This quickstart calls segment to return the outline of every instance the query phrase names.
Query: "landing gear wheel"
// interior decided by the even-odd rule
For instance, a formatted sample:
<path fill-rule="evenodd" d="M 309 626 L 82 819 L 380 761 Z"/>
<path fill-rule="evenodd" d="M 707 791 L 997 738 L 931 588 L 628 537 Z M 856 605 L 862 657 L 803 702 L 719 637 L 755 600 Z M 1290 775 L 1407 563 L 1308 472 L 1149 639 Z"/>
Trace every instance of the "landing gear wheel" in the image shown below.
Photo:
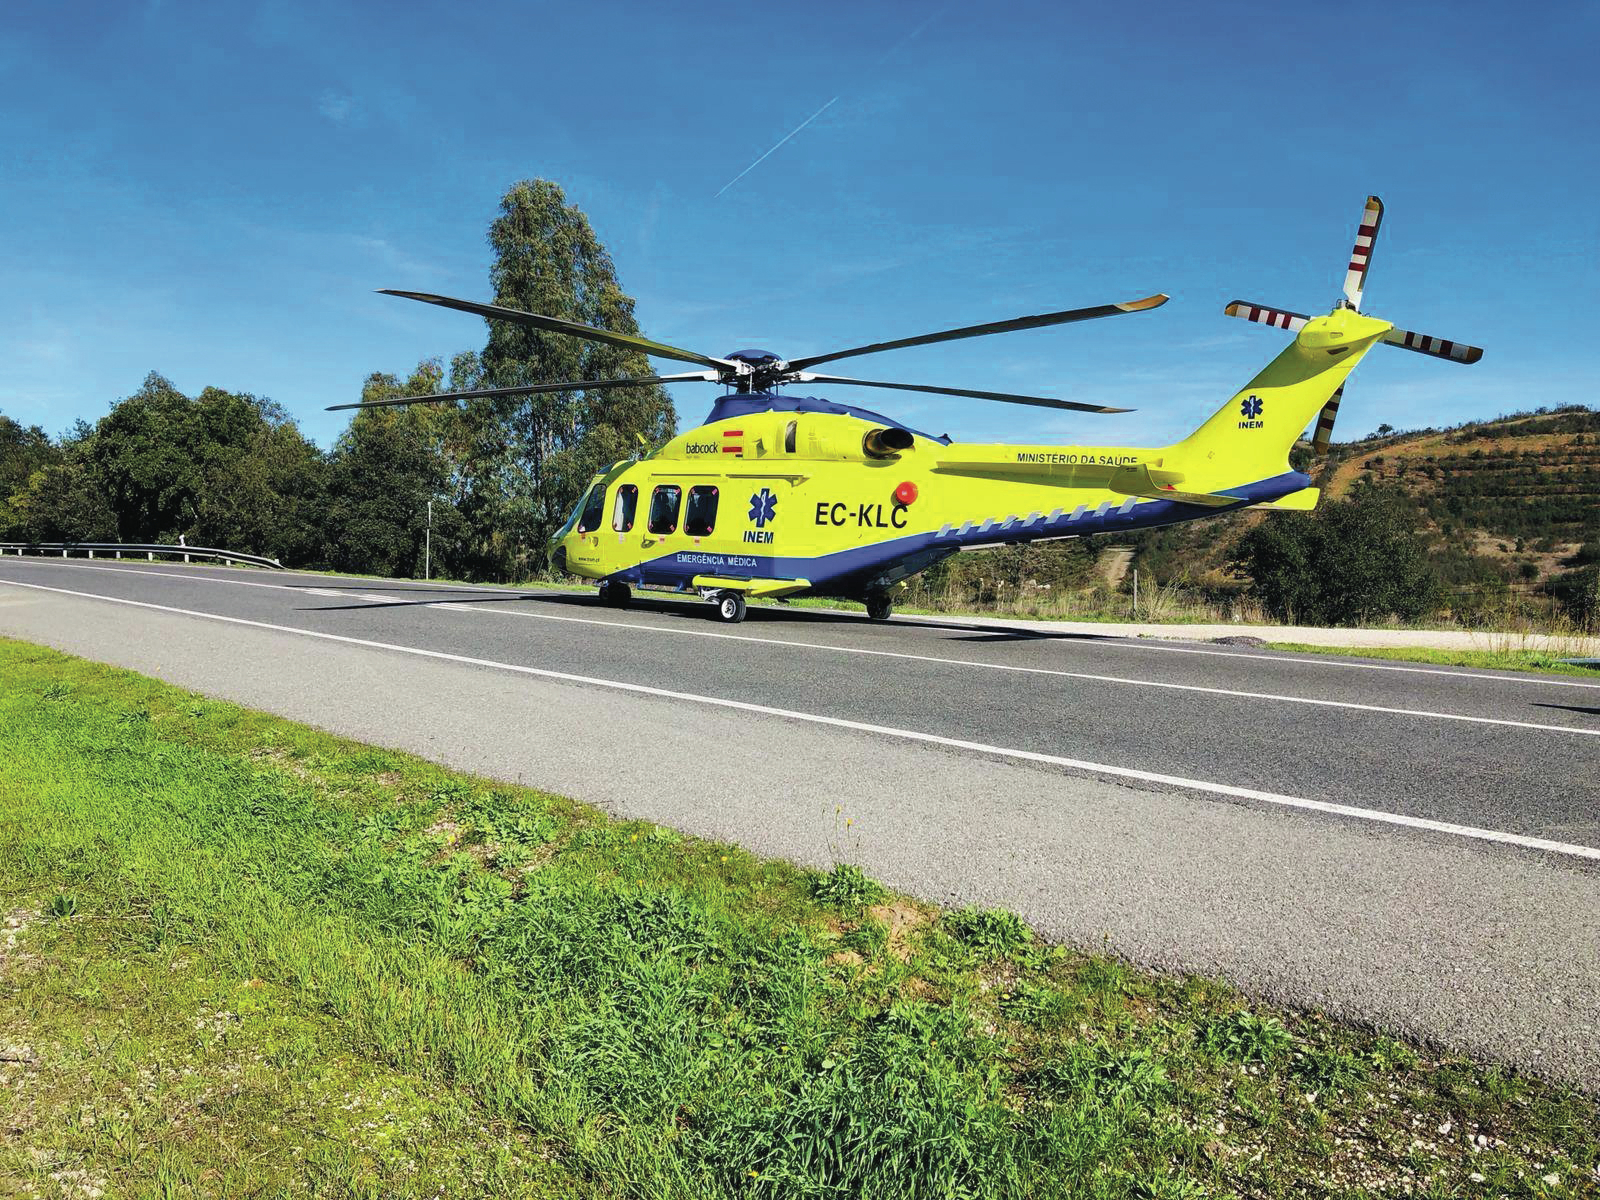
<path fill-rule="evenodd" d="M 716 614 L 719 620 L 725 623 L 737 623 L 742 621 L 746 614 L 746 601 L 741 593 L 724 591 L 714 601 Z"/>
<path fill-rule="evenodd" d="M 631 589 L 627 584 L 616 581 L 608 580 L 599 584 L 598 597 L 603 606 L 618 608 L 624 608 L 631 600 Z"/>
<path fill-rule="evenodd" d="M 892 614 L 892 604 L 887 596 L 877 595 L 866 598 L 866 608 L 869 618 L 874 621 L 887 621 Z"/>

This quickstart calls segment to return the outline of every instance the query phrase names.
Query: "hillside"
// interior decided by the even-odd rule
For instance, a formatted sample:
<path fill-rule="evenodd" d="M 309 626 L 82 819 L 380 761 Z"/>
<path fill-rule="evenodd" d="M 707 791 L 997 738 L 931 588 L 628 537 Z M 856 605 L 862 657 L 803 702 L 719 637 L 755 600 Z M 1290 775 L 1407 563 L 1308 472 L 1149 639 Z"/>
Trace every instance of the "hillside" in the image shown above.
<path fill-rule="evenodd" d="M 1533 593 L 1564 570 L 1600 555 L 1600 412 L 1585 407 L 1517 414 L 1449 429 L 1389 430 L 1349 443 L 1335 443 L 1325 461 L 1310 459 L 1308 446 L 1297 447 L 1295 459 L 1324 490 L 1324 498 L 1343 498 L 1362 485 L 1374 484 L 1402 492 L 1416 503 L 1419 527 L 1431 534 L 1434 556 L 1448 582 L 1457 590 L 1485 588 Z M 1240 536 L 1258 522 L 1276 518 L 1264 512 L 1152 531 L 1134 541 L 1139 569 L 1162 582 L 1184 579 L 1221 588 L 1235 585 L 1225 567 Z"/>

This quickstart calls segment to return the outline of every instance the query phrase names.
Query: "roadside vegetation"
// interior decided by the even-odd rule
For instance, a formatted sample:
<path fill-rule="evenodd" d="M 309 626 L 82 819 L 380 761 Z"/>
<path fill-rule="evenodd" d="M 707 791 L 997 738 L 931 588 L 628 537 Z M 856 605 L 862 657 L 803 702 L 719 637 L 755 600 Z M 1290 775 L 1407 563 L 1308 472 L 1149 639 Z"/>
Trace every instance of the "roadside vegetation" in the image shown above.
<path fill-rule="evenodd" d="M 1499 648 L 1483 650 L 1443 650 L 1420 647 L 1388 648 L 1363 647 L 1358 649 L 1299 643 L 1273 643 L 1266 644 L 1273 650 L 1402 661 L 1445 666 L 1575 676 L 1600 682 L 1600 668 L 1564 661 L 1582 656 L 1577 648 L 1570 653 L 1514 648 Z"/>
<path fill-rule="evenodd" d="M 1600 1187 L 1600 1117 L 1592 1097 L 1304 1013 L 1253 1005 L 1219 981 L 1148 974 L 1114 958 L 1046 944 L 1009 912 L 937 909 L 891 893 L 849 863 L 811 872 L 648 824 L 613 819 L 559 797 L 476 779 L 25 644 L 0 641 L 0 1195 L 639 1196 L 871 1197 L 1580 1195 Z"/>

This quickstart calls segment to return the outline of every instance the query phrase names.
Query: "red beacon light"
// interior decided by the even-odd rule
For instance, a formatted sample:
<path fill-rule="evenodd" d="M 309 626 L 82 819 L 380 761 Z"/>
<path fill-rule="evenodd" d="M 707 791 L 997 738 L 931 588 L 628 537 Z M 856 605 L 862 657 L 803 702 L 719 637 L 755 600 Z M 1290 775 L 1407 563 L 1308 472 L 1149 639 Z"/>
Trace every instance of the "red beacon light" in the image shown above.
<path fill-rule="evenodd" d="M 902 506 L 908 506 L 915 502 L 919 493 L 916 484 L 910 481 L 904 481 L 898 485 L 893 494 L 895 502 Z"/>

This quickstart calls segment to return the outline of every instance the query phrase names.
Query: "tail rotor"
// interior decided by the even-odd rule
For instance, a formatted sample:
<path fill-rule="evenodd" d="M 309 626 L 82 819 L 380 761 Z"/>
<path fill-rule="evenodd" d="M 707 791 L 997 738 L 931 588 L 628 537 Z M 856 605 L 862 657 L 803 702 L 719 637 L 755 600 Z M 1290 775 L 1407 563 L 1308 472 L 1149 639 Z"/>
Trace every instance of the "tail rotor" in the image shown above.
<path fill-rule="evenodd" d="M 1368 196 L 1356 236 L 1343 287 L 1343 294 L 1333 312 L 1345 309 L 1360 312 L 1373 251 L 1383 219 L 1384 207 L 1378 196 Z M 1383 343 L 1403 349 L 1463 364 L 1477 363 L 1484 353 L 1480 347 L 1392 327 L 1382 337 Z M 1316 318 L 1275 307 L 1242 301 L 1233 301 L 1223 309 L 1227 315 L 1297 334 Z M 1328 400 L 1318 415 L 1312 446 L 1314 454 L 1323 455 L 1328 452 L 1335 420 L 1344 390 L 1342 383 Z"/>

